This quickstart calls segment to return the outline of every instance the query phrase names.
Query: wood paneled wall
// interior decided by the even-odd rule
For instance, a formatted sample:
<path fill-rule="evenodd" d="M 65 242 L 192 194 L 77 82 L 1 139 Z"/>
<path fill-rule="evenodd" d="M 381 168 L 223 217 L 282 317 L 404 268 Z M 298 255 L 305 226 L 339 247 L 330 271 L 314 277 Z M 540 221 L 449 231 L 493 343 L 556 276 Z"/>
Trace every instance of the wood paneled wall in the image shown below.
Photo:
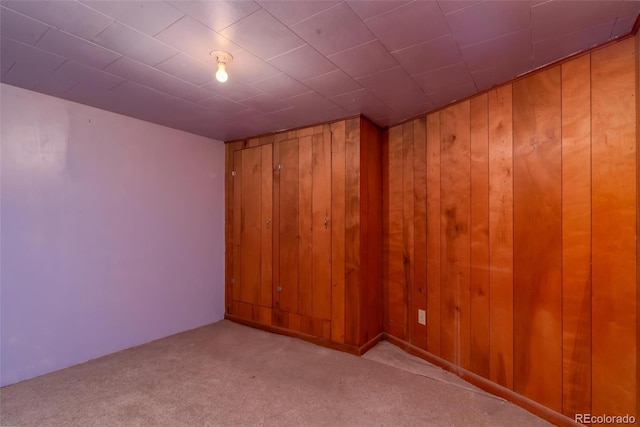
<path fill-rule="evenodd" d="M 388 129 L 383 138 L 383 247 L 384 327 L 388 334 L 572 418 L 577 413 L 633 415 L 637 417 L 638 255 L 636 238 L 638 217 L 637 40 L 630 38 L 538 72 L 433 113 Z M 418 324 L 418 309 L 426 309 L 426 325 Z"/>

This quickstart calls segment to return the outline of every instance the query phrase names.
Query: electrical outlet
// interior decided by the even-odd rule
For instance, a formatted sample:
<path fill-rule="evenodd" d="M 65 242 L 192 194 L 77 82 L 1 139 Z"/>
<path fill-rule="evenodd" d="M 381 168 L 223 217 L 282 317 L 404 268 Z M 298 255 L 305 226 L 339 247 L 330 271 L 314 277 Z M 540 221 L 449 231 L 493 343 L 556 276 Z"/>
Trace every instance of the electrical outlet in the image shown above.
<path fill-rule="evenodd" d="M 418 312 L 418 323 L 422 325 L 426 325 L 426 314 L 425 310 L 419 309 Z"/>

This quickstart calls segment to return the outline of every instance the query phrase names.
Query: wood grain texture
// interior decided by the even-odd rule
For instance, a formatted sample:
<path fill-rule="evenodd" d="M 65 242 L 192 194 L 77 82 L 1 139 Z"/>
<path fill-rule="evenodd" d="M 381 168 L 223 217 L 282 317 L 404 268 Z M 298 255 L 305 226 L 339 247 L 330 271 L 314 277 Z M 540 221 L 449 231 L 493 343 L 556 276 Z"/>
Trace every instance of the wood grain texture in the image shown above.
<path fill-rule="evenodd" d="M 385 246 L 385 266 L 388 270 L 386 277 L 386 293 L 385 297 L 387 309 L 385 329 L 388 333 L 401 339 L 405 339 L 405 329 L 406 303 L 404 283 L 403 246 L 403 237 L 404 233 L 403 220 L 403 156 L 402 125 L 388 129 L 388 161 L 386 167 L 389 186 L 385 192 L 386 200 L 385 207 L 388 212 L 387 219 L 384 224 L 387 244 Z"/>
<path fill-rule="evenodd" d="M 360 133 L 361 195 L 360 199 L 361 237 L 361 277 L 360 282 L 361 296 L 360 327 L 359 346 L 363 346 L 380 336 L 384 328 L 383 323 L 382 268 L 381 262 L 382 258 L 382 155 L 381 130 L 366 119 L 360 118 Z"/>
<path fill-rule="evenodd" d="M 331 259 L 332 284 L 331 299 L 332 303 L 331 322 L 331 340 L 338 343 L 345 343 L 345 132 L 345 120 L 331 124 L 332 143 L 331 150 L 332 161 L 331 176 L 331 216 L 332 220 Z"/>
<path fill-rule="evenodd" d="M 414 305 L 413 296 L 415 268 L 414 250 L 415 252 L 414 205 L 414 171 L 413 167 L 414 159 L 414 144 L 413 123 L 409 121 L 402 125 L 402 149 L 403 151 L 402 164 L 403 218 L 403 239 L 402 250 L 403 272 L 402 293 L 404 297 L 403 306 L 404 306 L 403 315 L 404 334 L 410 342 L 413 342 L 413 336 L 417 323 L 417 309 Z"/>
<path fill-rule="evenodd" d="M 298 290 L 299 280 L 299 243 L 298 234 L 299 228 L 298 224 L 299 220 L 299 175 L 298 166 L 299 156 L 297 139 L 282 141 L 279 145 L 279 161 L 283 168 L 279 171 L 280 179 L 279 200 L 280 210 L 279 249 L 280 281 L 276 286 L 281 286 L 278 309 L 285 312 L 297 313 L 299 308 L 298 301 L 299 294 Z"/>
<path fill-rule="evenodd" d="M 415 234 L 414 247 L 414 283 L 413 290 L 414 319 L 417 319 L 417 310 L 427 310 L 427 194 L 426 171 L 426 117 L 413 120 L 414 158 L 413 168 L 414 174 L 414 228 Z M 426 349 L 427 328 L 416 321 L 412 338 L 412 343 L 422 349 Z"/>
<path fill-rule="evenodd" d="M 234 187 L 232 174 L 233 168 L 233 144 L 225 144 L 225 313 L 231 313 L 231 298 L 233 290 L 231 281 L 233 274 L 233 251 L 235 246 L 233 242 L 233 227 L 234 223 L 233 210 L 234 205 L 233 198 L 233 193 Z"/>
<path fill-rule="evenodd" d="M 486 93 L 470 99 L 471 128 L 470 143 L 470 150 L 471 198 L 470 202 L 471 216 L 471 303 L 471 351 L 470 370 L 486 378 L 490 377 L 489 350 L 490 339 L 489 332 L 489 317 L 490 313 L 489 298 L 490 285 L 489 278 L 489 169 L 488 146 L 488 97 Z"/>
<path fill-rule="evenodd" d="M 233 152 L 233 170 L 235 173 L 233 180 L 233 237 L 233 272 L 231 280 L 232 293 L 231 298 L 234 302 L 241 300 L 241 294 L 240 281 L 242 268 L 240 260 L 241 252 L 241 244 L 242 220 L 241 221 L 242 210 L 242 152 L 238 150 Z M 231 305 L 232 311 L 235 306 Z"/>
<path fill-rule="evenodd" d="M 637 387 L 637 368 L 636 364 L 637 340 L 636 324 L 637 314 L 636 299 L 637 291 L 636 240 L 637 177 L 636 152 L 636 59 L 633 39 L 628 39 L 607 48 L 595 51 L 591 55 L 592 73 L 591 77 L 592 89 L 592 274 L 592 412 L 623 414 L 635 412 Z"/>
<path fill-rule="evenodd" d="M 299 254 L 299 277 L 298 281 L 299 291 L 299 313 L 308 316 L 312 315 L 313 281 L 313 258 L 314 254 L 313 241 L 313 204 L 312 199 L 313 179 L 312 175 L 313 153 L 313 142 L 311 136 L 303 136 L 298 139 L 298 157 L 299 161 L 298 170 L 298 212 L 299 218 L 298 222 Z"/>
<path fill-rule="evenodd" d="M 441 355 L 440 322 L 441 281 L 440 266 L 441 261 L 440 254 L 440 197 L 441 193 L 440 176 L 440 111 L 427 115 L 426 121 L 427 143 L 426 149 L 427 153 L 427 314 L 427 351 L 437 356 Z"/>
<path fill-rule="evenodd" d="M 490 274 L 490 379 L 503 386 L 513 390 L 513 133 L 512 110 L 512 85 L 505 85 L 488 93 L 489 105 L 489 226 Z"/>
<path fill-rule="evenodd" d="M 312 230 L 313 240 L 312 263 L 313 278 L 312 297 L 312 316 L 317 319 L 331 320 L 331 229 L 332 225 L 331 212 L 331 134 L 328 128 L 325 133 L 313 135 L 313 155 L 312 170 L 313 180 L 312 199 L 313 223 Z"/>
<path fill-rule="evenodd" d="M 275 326 L 282 326 L 282 323 L 276 323 L 283 318 L 277 314 L 280 307 L 280 294 L 277 290 L 280 283 L 280 180 L 280 171 L 277 166 L 280 161 L 280 142 L 276 142 L 276 136 L 274 136 L 272 173 L 273 175 L 273 198 L 272 245 L 272 254 L 273 258 L 272 273 L 272 312 L 271 323 Z"/>
<path fill-rule="evenodd" d="M 441 238 L 441 357 L 467 369 L 470 367 L 470 213 L 470 104 L 468 100 L 440 111 L 441 135 Z"/>
<path fill-rule="evenodd" d="M 591 413 L 591 125 L 590 55 L 586 55 L 562 64 L 562 256 L 563 346 L 563 403 L 562 412 L 569 417 L 579 414 Z"/>
<path fill-rule="evenodd" d="M 345 323 L 345 343 L 353 345 L 357 345 L 360 327 L 359 323 L 361 306 L 360 293 L 360 199 L 360 127 L 359 118 L 346 120 L 345 157 L 346 176 L 345 181 L 345 287 L 346 291 L 345 302 L 347 308 Z"/>
<path fill-rule="evenodd" d="M 262 213 L 261 222 L 261 252 L 260 275 L 260 284 L 259 305 L 266 307 L 272 307 L 272 294 L 273 288 L 272 275 L 273 257 L 272 250 L 273 230 L 272 226 L 273 208 L 273 173 L 272 169 L 273 157 L 273 149 L 272 145 L 261 145 L 261 170 L 262 174 L 261 179 L 261 209 Z"/>
<path fill-rule="evenodd" d="M 513 84 L 514 178 L 514 390 L 557 411 L 562 411 L 562 232 L 561 199 L 561 67 L 556 66 L 519 80 Z"/>

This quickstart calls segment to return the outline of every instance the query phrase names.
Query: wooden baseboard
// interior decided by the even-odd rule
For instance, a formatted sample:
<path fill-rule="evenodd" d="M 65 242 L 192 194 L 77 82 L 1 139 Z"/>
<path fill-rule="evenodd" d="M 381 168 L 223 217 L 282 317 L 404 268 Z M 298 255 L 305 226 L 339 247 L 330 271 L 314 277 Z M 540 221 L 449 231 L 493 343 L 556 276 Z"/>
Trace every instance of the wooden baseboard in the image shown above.
<path fill-rule="evenodd" d="M 384 333 L 384 339 L 411 354 L 418 357 L 457 375 L 461 378 L 487 392 L 499 397 L 503 398 L 544 419 L 558 426 L 582 426 L 582 424 L 577 423 L 572 419 L 513 391 L 452 363 L 391 335 Z"/>
<path fill-rule="evenodd" d="M 357 346 L 346 344 L 335 343 L 326 339 L 306 334 L 277 326 L 263 324 L 252 320 L 248 320 L 244 318 L 229 314 L 225 314 L 225 319 L 248 326 L 282 335 L 298 338 L 312 343 L 318 345 L 329 348 L 360 356 L 373 347 L 383 338 L 383 333 L 381 333 L 362 346 Z"/>

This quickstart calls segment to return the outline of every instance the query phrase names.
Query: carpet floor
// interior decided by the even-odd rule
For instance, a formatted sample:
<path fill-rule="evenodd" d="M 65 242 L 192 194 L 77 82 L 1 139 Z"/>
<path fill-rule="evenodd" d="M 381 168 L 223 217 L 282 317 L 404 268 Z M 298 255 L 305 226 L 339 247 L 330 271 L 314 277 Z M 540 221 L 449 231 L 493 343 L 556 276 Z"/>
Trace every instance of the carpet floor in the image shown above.
<path fill-rule="evenodd" d="M 0 388 L 0 425 L 5 426 L 353 426 L 544 426 L 551 424 L 514 405 L 484 392 L 453 375 L 408 354 L 387 342 L 381 342 L 361 358 L 321 347 L 296 339 L 269 333 L 224 320 L 214 324 L 175 335 L 6 387 Z"/>

